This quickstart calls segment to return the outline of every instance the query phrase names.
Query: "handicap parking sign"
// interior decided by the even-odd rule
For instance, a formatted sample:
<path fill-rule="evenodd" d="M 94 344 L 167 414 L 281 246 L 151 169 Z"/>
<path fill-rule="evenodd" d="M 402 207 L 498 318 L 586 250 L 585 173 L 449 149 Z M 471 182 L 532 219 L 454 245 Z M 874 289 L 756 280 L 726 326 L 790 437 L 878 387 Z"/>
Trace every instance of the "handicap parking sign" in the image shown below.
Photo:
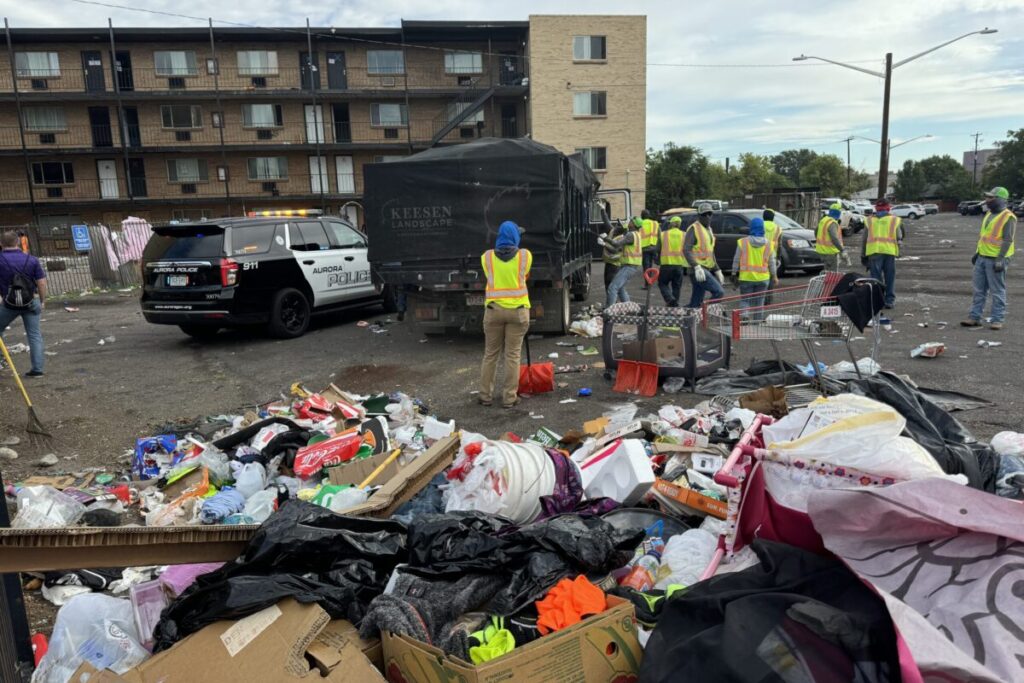
<path fill-rule="evenodd" d="M 73 225 L 71 228 L 75 250 L 82 252 L 86 252 L 92 249 L 91 239 L 87 225 Z"/>

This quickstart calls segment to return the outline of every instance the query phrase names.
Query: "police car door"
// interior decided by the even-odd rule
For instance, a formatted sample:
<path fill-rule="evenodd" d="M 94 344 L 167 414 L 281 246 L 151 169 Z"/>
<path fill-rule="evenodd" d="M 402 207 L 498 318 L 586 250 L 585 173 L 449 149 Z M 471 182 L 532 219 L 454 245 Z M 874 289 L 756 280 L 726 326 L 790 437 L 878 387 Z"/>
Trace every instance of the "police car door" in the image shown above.
<path fill-rule="evenodd" d="M 356 230 L 338 220 L 325 219 L 324 222 L 333 245 L 343 252 L 342 261 L 344 275 L 347 285 L 345 291 L 347 299 L 355 299 L 369 297 L 377 293 L 371 278 L 366 238 Z"/>
<path fill-rule="evenodd" d="M 328 306 L 345 298 L 343 289 L 338 285 L 337 274 L 342 271 L 343 255 L 341 250 L 333 247 L 321 223 L 317 220 L 290 222 L 288 225 L 289 245 L 314 296 L 313 307 Z"/>

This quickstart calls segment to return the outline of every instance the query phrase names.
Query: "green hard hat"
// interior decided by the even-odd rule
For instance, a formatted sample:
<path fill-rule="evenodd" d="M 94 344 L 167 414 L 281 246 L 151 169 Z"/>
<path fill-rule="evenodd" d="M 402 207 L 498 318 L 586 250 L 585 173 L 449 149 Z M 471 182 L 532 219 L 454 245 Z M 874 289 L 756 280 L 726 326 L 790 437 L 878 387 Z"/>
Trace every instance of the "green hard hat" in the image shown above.
<path fill-rule="evenodd" d="M 673 226 L 677 226 L 681 225 L 682 221 L 680 216 L 672 216 L 669 221 L 669 224 Z"/>
<path fill-rule="evenodd" d="M 1009 193 L 1006 187 L 998 186 L 985 193 L 985 196 L 990 197 L 996 197 L 1001 199 L 1008 200 L 1009 198 Z"/>
<path fill-rule="evenodd" d="M 830 204 L 830 210 L 837 210 L 842 211 L 843 207 L 841 203 L 837 202 Z"/>
<path fill-rule="evenodd" d="M 638 216 L 634 216 L 632 219 L 633 226 L 634 225 L 638 227 L 641 227 L 643 223 L 643 219 L 642 218 Z"/>

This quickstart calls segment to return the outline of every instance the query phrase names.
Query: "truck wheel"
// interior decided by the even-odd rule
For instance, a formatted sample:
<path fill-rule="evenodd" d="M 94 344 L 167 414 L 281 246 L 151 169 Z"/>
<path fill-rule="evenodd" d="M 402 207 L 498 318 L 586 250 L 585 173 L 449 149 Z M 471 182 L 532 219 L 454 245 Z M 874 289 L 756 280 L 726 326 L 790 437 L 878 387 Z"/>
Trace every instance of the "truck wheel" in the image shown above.
<path fill-rule="evenodd" d="M 178 327 L 187 335 L 198 340 L 208 340 L 214 338 L 220 331 L 219 327 L 205 325 L 187 324 L 183 324 Z"/>
<path fill-rule="evenodd" d="M 572 290 L 573 299 L 578 302 L 582 302 L 586 301 L 589 295 L 591 284 L 591 267 L 589 264 L 585 270 L 577 272 L 574 276 L 577 280 Z"/>
<path fill-rule="evenodd" d="M 569 283 L 567 280 L 562 290 L 560 313 L 560 326 L 561 334 L 565 335 L 569 334 L 571 323 L 571 313 L 570 294 Z"/>
<path fill-rule="evenodd" d="M 309 302 L 302 292 L 293 288 L 285 288 L 277 292 L 274 297 L 268 326 L 271 334 L 276 337 L 284 339 L 295 338 L 304 335 L 310 323 L 311 314 Z"/>

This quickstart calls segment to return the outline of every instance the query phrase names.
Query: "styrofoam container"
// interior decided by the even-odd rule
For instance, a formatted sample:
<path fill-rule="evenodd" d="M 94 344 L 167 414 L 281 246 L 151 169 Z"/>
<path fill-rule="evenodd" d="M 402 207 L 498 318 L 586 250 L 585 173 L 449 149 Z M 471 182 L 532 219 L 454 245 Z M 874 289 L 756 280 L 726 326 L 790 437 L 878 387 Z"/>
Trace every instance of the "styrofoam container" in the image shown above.
<path fill-rule="evenodd" d="M 635 504 L 653 485 L 655 478 L 653 470 L 642 441 L 637 439 L 626 439 L 615 441 L 597 451 L 580 465 L 584 490 L 588 498 L 609 497 L 627 506 Z"/>

